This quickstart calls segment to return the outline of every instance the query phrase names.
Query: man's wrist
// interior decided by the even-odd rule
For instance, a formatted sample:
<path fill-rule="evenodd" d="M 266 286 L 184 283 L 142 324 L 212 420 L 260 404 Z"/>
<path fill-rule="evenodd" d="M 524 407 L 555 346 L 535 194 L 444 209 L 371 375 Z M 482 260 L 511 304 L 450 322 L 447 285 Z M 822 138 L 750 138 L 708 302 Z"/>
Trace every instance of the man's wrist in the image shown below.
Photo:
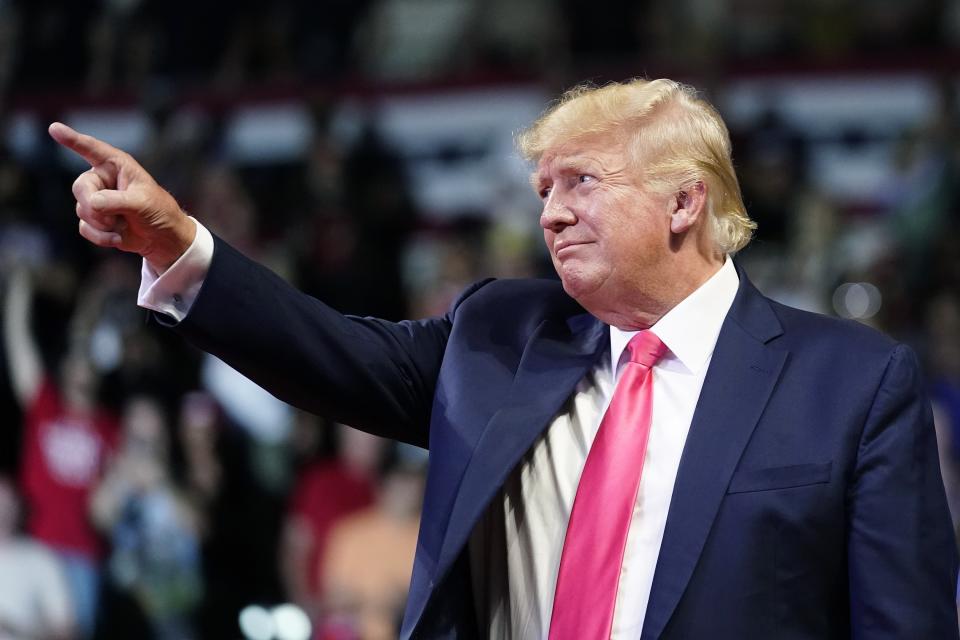
<path fill-rule="evenodd" d="M 214 240 L 209 231 L 193 218 L 189 219 L 194 228 L 194 239 L 189 247 L 162 273 L 144 258 L 142 266 L 142 278 L 138 296 L 138 305 L 167 316 L 178 322 L 185 318 L 199 293 L 210 267 L 214 250 Z"/>
<path fill-rule="evenodd" d="M 152 246 L 149 251 L 141 255 L 157 274 L 162 274 L 174 264 L 190 247 L 196 238 L 197 228 L 196 222 L 190 217 L 184 213 L 180 217 L 172 231 L 169 242 Z"/>

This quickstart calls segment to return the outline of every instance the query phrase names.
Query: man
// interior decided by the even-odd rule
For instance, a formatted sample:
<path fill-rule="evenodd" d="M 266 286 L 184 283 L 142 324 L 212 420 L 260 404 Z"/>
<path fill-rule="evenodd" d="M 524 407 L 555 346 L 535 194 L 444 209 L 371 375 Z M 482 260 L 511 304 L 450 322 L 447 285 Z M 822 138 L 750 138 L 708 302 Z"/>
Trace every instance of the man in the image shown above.
<path fill-rule="evenodd" d="M 140 304 L 158 312 L 157 318 L 293 404 L 390 437 L 431 448 L 430 466 L 403 637 L 699 638 L 880 637 L 956 638 L 956 555 L 945 504 L 930 416 L 913 352 L 855 323 L 841 322 L 783 307 L 761 296 L 728 257 L 748 241 L 751 229 L 732 167 L 728 132 L 716 112 L 690 89 L 668 80 L 635 81 L 569 93 L 521 137 L 521 150 L 538 165 L 533 181 L 544 203 L 540 225 L 561 281 L 492 281 L 470 287 L 443 318 L 397 324 L 344 316 L 297 292 L 196 225 L 128 155 L 56 123 L 49 132 L 93 165 L 74 185 L 81 234 L 93 243 L 137 252 L 145 258 Z"/>

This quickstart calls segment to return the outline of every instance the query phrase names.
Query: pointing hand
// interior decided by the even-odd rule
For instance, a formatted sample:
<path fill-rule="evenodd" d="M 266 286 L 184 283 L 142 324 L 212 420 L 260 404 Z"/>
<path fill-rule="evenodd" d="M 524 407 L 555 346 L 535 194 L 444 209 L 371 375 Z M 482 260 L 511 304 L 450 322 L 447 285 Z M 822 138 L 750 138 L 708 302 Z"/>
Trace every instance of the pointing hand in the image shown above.
<path fill-rule="evenodd" d="M 91 165 L 91 169 L 81 174 L 73 184 L 73 193 L 77 201 L 76 210 L 79 220 L 79 234 L 97 246 L 116 248 L 141 255 L 159 272 L 163 272 L 179 258 L 192 243 L 196 232 L 195 225 L 179 206 L 174 198 L 165 190 L 128 154 L 94 137 L 82 134 L 61 123 L 52 123 L 48 131 L 55 141 L 79 155 Z"/>

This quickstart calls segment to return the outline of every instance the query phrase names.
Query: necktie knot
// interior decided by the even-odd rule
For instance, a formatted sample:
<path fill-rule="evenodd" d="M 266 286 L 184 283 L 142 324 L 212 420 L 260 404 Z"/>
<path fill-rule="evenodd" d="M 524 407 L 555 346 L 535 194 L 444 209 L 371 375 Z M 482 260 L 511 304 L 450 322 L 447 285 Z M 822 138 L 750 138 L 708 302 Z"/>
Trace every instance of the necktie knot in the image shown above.
<path fill-rule="evenodd" d="M 663 342 L 652 332 L 648 330 L 643 330 L 636 334 L 628 343 L 627 348 L 630 353 L 630 361 L 641 365 L 649 369 L 653 367 L 662 356 L 666 353 L 667 349 Z"/>

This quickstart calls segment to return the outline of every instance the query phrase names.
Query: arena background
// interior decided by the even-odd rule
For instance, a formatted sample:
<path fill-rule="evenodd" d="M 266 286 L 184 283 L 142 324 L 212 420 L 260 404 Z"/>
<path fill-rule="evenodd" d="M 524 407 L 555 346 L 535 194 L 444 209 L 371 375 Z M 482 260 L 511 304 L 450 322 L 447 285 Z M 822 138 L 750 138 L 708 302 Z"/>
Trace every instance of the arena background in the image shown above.
<path fill-rule="evenodd" d="M 731 130 L 736 164 L 748 209 L 760 229 L 739 259 L 761 291 L 788 304 L 866 322 L 915 347 L 923 360 L 935 412 L 948 497 L 957 506 L 960 437 L 960 3 L 956 0 L 670 0 L 578 2 L 567 0 L 349 0 L 216 3 L 136 0 L 0 2 L 0 285 L 4 334 L 0 397 L 0 469 L 22 497 L 27 517 L 66 498 L 34 487 L 24 459 L 58 455 L 76 472 L 89 467 L 87 523 L 102 538 L 102 552 L 88 555 L 100 578 L 66 593 L 72 606 L 96 598 L 98 638 L 395 638 L 411 560 L 426 452 L 377 443 L 288 408 L 154 324 L 135 306 L 140 260 L 89 246 L 77 235 L 70 184 L 85 166 L 49 140 L 45 126 L 58 119 L 130 151 L 196 218 L 240 249 L 342 311 L 395 319 L 440 314 L 461 288 L 482 277 L 553 276 L 537 225 L 539 203 L 527 184 L 528 168 L 513 151 L 513 137 L 567 87 L 636 76 L 669 77 L 694 84 L 719 107 Z M 15 392 L 26 343 L 34 346 L 47 391 L 69 393 L 64 364 L 78 354 L 89 360 L 98 382 L 96 406 L 120 418 L 116 442 L 100 451 L 32 442 L 28 424 L 39 400 Z M 28 589 L 35 576 L 1 568 L 0 588 Z M 26 637 L 7 630 L 0 605 L 0 637 Z M 0 555 L 11 537 L 0 530 Z"/>

